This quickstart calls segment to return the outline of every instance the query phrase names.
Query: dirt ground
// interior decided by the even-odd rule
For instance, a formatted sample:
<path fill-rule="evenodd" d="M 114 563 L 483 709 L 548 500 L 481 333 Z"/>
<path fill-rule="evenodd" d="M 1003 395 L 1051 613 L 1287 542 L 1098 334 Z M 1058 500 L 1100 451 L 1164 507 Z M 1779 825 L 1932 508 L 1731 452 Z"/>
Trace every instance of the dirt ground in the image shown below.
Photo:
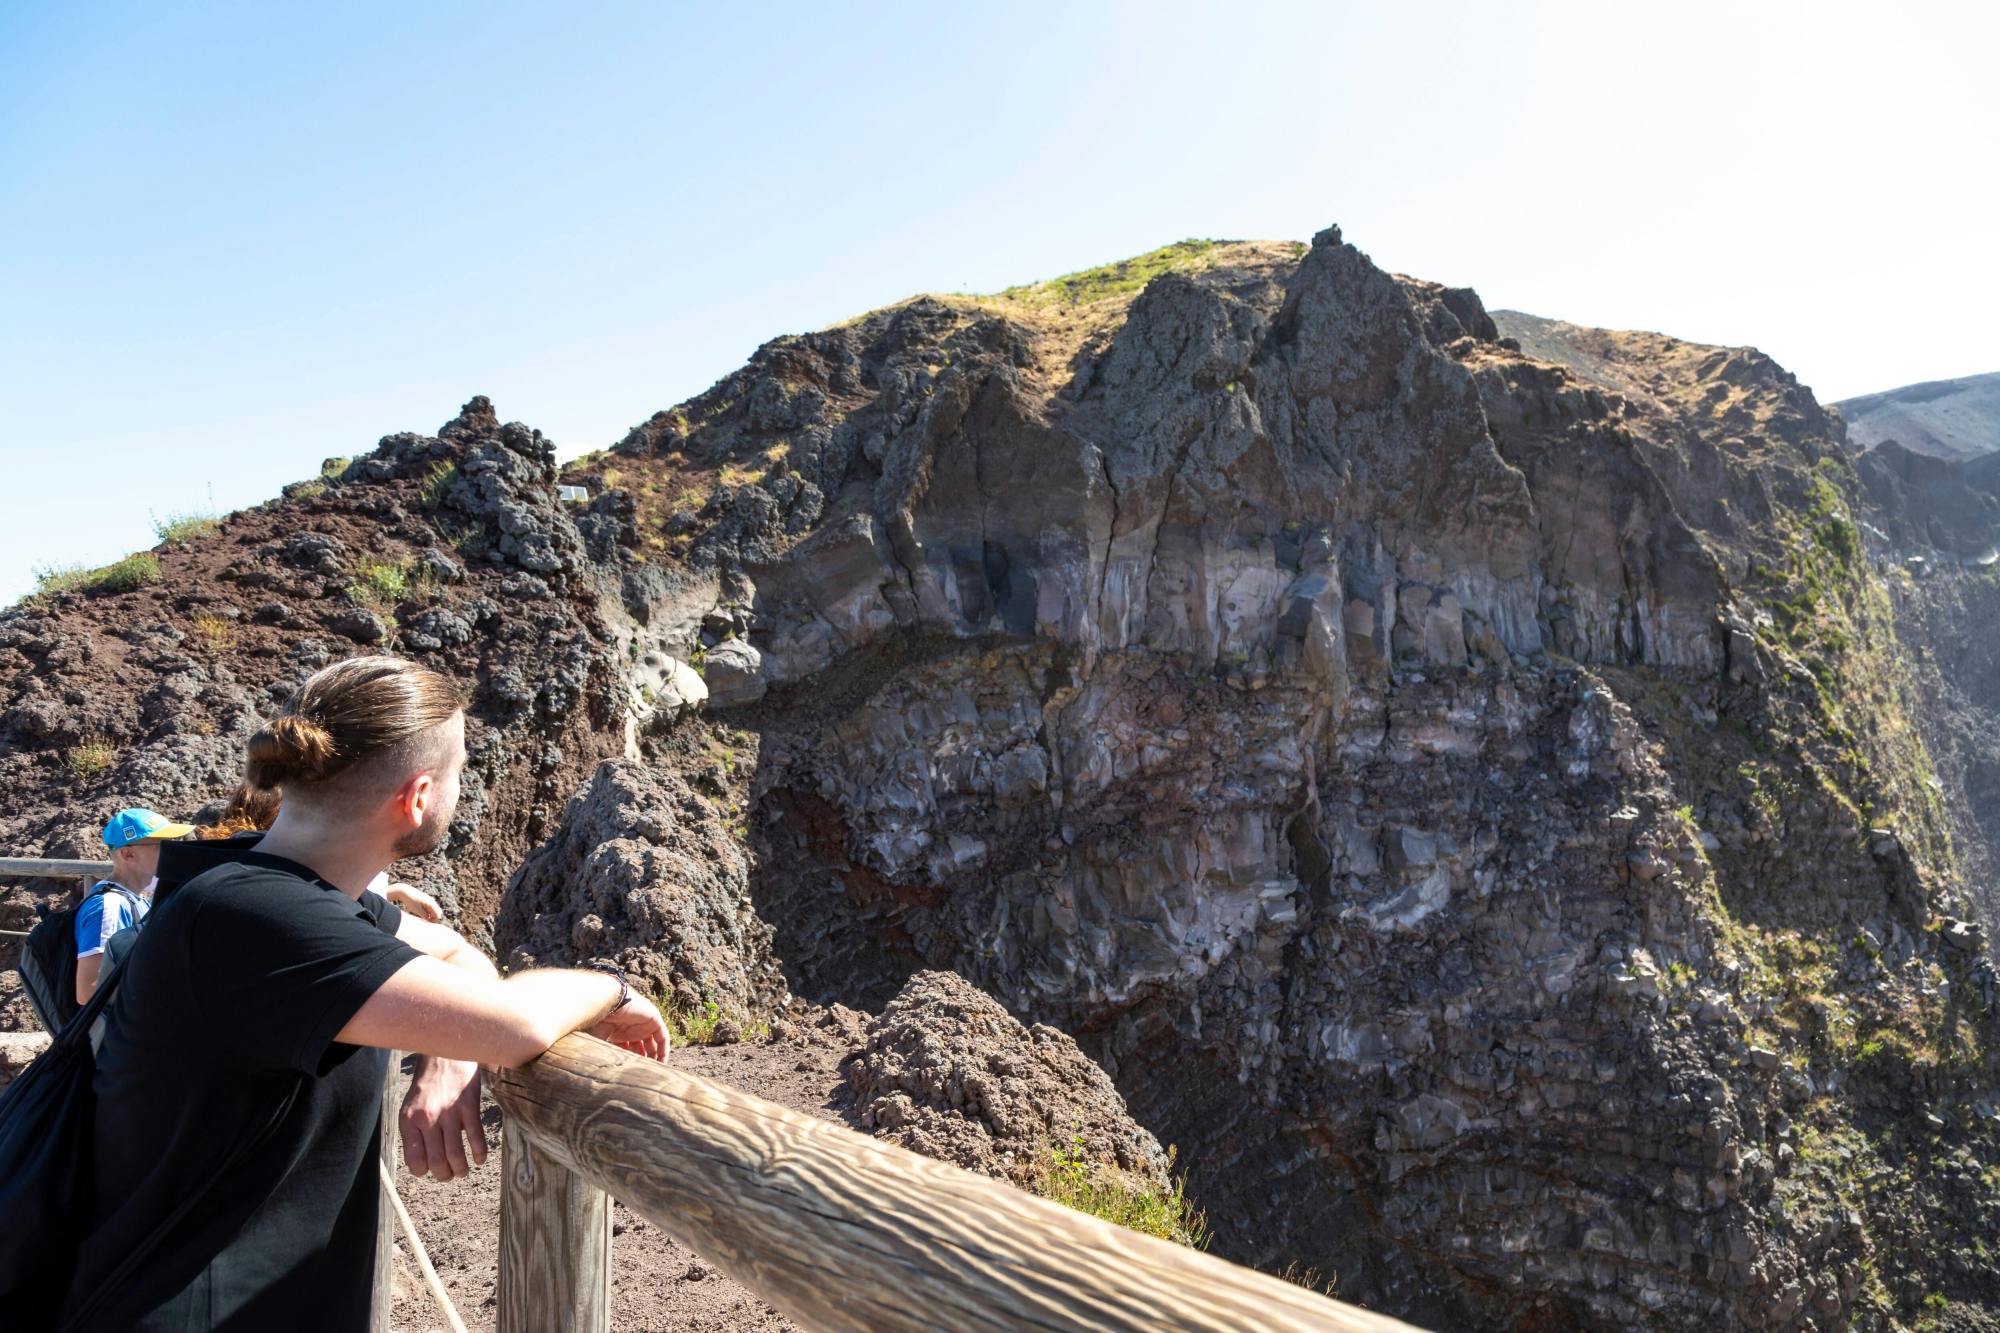
<path fill-rule="evenodd" d="M 617 1333 L 775 1333 L 799 1327 L 651 1224 L 614 1203 L 612 1261 L 612 1329 Z M 493 1150 L 486 1165 L 465 1178 L 444 1184 L 398 1171 L 397 1186 L 431 1259 L 467 1327 L 476 1333 L 495 1329 L 500 1182 L 499 1111 L 489 1100 L 485 1117 Z M 800 1033 L 794 1041 L 677 1049 L 670 1059 L 679 1067 L 806 1113 L 845 1123 L 835 1101 L 843 1046 L 816 1033 Z M 433 1300 L 399 1230 L 395 1279 L 394 1327 L 398 1333 L 448 1333 L 449 1326 Z"/>

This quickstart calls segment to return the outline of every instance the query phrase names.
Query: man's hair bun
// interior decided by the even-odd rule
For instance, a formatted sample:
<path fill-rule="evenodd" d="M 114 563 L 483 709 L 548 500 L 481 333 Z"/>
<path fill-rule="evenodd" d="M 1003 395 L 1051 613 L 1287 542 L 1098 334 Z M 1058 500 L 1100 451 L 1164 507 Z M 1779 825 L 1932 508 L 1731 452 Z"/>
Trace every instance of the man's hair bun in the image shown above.
<path fill-rule="evenodd" d="M 271 720 L 250 739 L 247 749 L 246 780 L 253 787 L 267 790 L 281 787 L 289 783 L 310 783 L 322 780 L 335 765 L 338 751 L 334 738 L 327 730 L 307 718 L 291 714 L 281 714 Z"/>

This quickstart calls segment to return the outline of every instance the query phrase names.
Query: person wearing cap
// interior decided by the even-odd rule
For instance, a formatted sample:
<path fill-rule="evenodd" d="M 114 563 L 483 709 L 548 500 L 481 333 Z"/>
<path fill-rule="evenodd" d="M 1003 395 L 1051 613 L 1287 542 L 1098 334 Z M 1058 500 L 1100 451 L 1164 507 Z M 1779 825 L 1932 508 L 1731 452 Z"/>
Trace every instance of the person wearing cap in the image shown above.
<path fill-rule="evenodd" d="M 138 924 L 146 916 L 158 867 L 160 842 L 181 838 L 193 831 L 192 825 L 174 823 L 149 808 L 127 808 L 112 817 L 103 830 L 103 840 L 111 852 L 112 876 L 96 885 L 77 912 L 75 920 L 77 959 L 75 987 L 78 1004 L 86 1003 L 94 993 L 103 971 L 108 943 L 121 931 Z"/>

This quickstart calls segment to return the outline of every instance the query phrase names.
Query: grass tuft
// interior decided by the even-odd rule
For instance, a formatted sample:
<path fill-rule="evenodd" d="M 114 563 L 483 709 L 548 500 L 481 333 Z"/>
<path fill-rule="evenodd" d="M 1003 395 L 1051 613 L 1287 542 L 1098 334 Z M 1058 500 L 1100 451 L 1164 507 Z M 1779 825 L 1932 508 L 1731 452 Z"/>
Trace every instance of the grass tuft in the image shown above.
<path fill-rule="evenodd" d="M 1276 1275 L 1282 1280 L 1331 1298 L 1336 1296 L 1338 1279 L 1336 1274 L 1322 1271 L 1316 1267 L 1306 1266 L 1294 1261 Z"/>
<path fill-rule="evenodd" d="M 109 769 L 115 761 L 116 751 L 109 742 L 101 738 L 91 738 L 81 742 L 66 753 L 65 763 L 74 778 L 79 781 L 87 781 L 100 775 Z"/>
<path fill-rule="evenodd" d="M 1074 1134 L 1068 1146 L 1051 1145 L 1034 1191 L 1043 1197 L 1076 1210 L 1158 1238 L 1201 1249 L 1207 1246 L 1210 1234 L 1204 1212 L 1193 1207 L 1184 1194 L 1184 1179 L 1176 1177 L 1166 1191 L 1140 1182 L 1115 1169 L 1096 1167 L 1085 1155 L 1083 1137 Z M 1174 1153 L 1169 1149 L 1170 1171 Z"/>
<path fill-rule="evenodd" d="M 657 1001 L 673 1045 L 677 1047 L 718 1045 L 718 1032 L 727 1017 L 715 1001 L 706 1001 L 693 1008 L 663 996 Z M 755 1019 L 745 1017 L 734 1020 L 742 1043 L 769 1041 L 770 1033 L 769 1018 Z"/>
<path fill-rule="evenodd" d="M 722 1017 L 719 1007 L 714 1001 L 706 1001 L 699 1008 L 691 1009 L 684 1006 L 662 1005 L 662 1013 L 674 1045 L 679 1046 L 714 1044 L 716 1032 Z"/>
<path fill-rule="evenodd" d="M 164 518 L 154 517 L 152 524 L 156 537 L 161 544 L 168 546 L 179 546 L 191 540 L 211 534 L 219 528 L 220 519 L 212 514 L 185 513 L 181 514 L 170 514 Z"/>
<path fill-rule="evenodd" d="M 427 471 L 420 486 L 419 498 L 421 506 L 427 510 L 436 510 L 441 506 L 448 491 L 458 474 L 457 464 L 448 460 L 440 460 Z"/>
<path fill-rule="evenodd" d="M 365 558 L 355 565 L 356 580 L 344 589 L 348 600 L 355 605 L 386 613 L 404 601 L 435 602 L 441 594 L 441 588 L 430 569 L 414 558 L 399 559 Z"/>
<path fill-rule="evenodd" d="M 212 652 L 221 653 L 227 650 L 234 638 L 234 625 L 229 619 L 206 612 L 194 615 L 193 626 L 197 634 Z"/>

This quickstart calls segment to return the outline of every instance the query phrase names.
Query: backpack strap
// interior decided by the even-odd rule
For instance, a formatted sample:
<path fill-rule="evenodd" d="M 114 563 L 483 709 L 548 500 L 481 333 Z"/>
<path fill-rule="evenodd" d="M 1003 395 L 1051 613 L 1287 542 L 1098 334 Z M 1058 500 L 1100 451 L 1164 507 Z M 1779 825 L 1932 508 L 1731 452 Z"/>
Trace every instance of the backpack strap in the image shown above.
<path fill-rule="evenodd" d="M 123 897 L 133 909 L 135 924 L 146 905 L 144 899 L 138 894 L 118 882 L 111 880 L 105 880 L 98 883 L 87 898 L 114 892 Z"/>

